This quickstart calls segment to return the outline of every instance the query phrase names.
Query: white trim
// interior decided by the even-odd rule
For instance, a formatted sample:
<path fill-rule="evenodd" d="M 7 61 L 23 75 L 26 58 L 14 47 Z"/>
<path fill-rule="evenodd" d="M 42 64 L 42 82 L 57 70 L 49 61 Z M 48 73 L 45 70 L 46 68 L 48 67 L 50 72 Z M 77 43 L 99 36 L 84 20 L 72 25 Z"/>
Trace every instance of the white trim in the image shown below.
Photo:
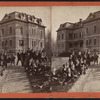
<path fill-rule="evenodd" d="M 100 34 L 93 34 L 95 35 L 83 36 L 85 37 L 83 38 L 88 37 L 100 36 Z"/>

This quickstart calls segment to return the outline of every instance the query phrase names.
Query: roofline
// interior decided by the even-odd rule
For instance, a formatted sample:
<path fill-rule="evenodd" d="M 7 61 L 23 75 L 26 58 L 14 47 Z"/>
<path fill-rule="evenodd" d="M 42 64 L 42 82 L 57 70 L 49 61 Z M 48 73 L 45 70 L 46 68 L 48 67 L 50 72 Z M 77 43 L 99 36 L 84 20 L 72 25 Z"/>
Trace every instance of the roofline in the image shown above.
<path fill-rule="evenodd" d="M 11 20 L 10 20 L 3 22 L 0 21 L 0 24 L 4 24 L 12 21 L 20 21 L 26 23 L 36 24 L 36 25 L 46 28 L 46 26 L 35 23 L 31 22 L 29 22 L 17 19 L 13 19 Z"/>
<path fill-rule="evenodd" d="M 62 29 L 58 29 L 56 32 L 66 29 L 71 30 L 75 30 L 72 28 L 64 28 Z"/>
<path fill-rule="evenodd" d="M 91 22 L 91 21 L 100 20 L 100 18 L 96 18 L 98 19 L 88 20 L 90 21 L 84 21 L 83 24 Z"/>

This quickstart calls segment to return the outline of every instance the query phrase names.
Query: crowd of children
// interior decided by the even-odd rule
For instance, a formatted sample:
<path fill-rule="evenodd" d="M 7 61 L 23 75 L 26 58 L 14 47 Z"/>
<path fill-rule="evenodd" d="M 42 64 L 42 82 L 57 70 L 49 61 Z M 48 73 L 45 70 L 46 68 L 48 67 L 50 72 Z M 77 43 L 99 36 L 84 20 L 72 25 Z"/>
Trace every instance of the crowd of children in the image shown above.
<path fill-rule="evenodd" d="M 60 84 L 63 85 L 68 83 L 74 81 L 74 78 L 75 79 L 81 75 L 82 75 L 86 74 L 86 70 L 91 64 L 91 62 L 95 64 L 98 64 L 99 53 L 95 53 L 97 52 L 90 54 L 89 50 L 88 52 L 72 52 L 68 58 L 69 58 L 68 61 L 66 59 L 66 63 L 62 65 L 63 66 L 58 69 L 54 68 L 54 70 L 52 70 L 52 66 L 50 61 L 46 55 L 46 54 L 45 50 L 39 51 L 34 51 L 33 49 L 31 50 L 22 50 L 24 51 L 18 50 L 20 51 L 16 54 L 10 54 L 10 55 L 5 52 L 1 52 L 0 55 L 0 65 L 1 67 L 0 72 L 1 76 L 3 76 L 3 72 L 7 66 L 7 63 L 11 63 L 11 66 L 13 63 L 14 67 L 16 65 L 17 66 L 19 62 L 20 61 L 26 72 L 29 79 L 35 78 L 33 77 L 39 78 L 40 81 L 35 84 L 34 83 L 30 83 L 35 85 L 32 86 L 35 88 L 39 87 L 37 88 L 43 89 L 45 86 L 46 91 L 52 91 L 52 87 L 54 82 L 56 81 Z M 15 65 L 15 60 L 15 59 L 17 56 L 17 61 Z"/>
<path fill-rule="evenodd" d="M 58 69 L 53 71 L 53 79 L 52 77 L 53 81 L 57 81 L 62 85 L 66 84 L 72 81 L 72 82 L 78 77 L 81 75 L 87 74 L 86 73 L 86 69 L 88 69 L 88 67 L 92 64 L 98 64 L 99 58 L 98 60 L 99 56 L 99 53 L 95 53 L 97 52 L 90 54 L 90 52 L 88 51 L 84 52 L 79 52 L 81 51 L 77 52 L 72 52 L 69 57 L 68 61 L 66 61 L 66 63 L 62 65 L 63 66 Z"/>

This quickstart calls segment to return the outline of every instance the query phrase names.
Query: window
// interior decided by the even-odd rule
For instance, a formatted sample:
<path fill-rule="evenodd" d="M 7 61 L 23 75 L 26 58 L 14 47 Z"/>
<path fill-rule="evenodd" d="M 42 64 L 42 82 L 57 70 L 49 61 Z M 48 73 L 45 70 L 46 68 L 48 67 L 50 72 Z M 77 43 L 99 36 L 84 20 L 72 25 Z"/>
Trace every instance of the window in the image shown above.
<path fill-rule="evenodd" d="M 60 40 L 60 35 L 58 35 L 58 40 Z"/>
<path fill-rule="evenodd" d="M 81 47 L 83 47 L 83 41 L 81 41 L 80 46 Z"/>
<path fill-rule="evenodd" d="M 41 41 L 40 45 L 42 48 L 43 45 Z"/>
<path fill-rule="evenodd" d="M 96 33 L 96 24 L 94 27 L 94 33 Z"/>
<path fill-rule="evenodd" d="M 91 38 L 89 41 L 89 45 L 91 45 Z"/>
<path fill-rule="evenodd" d="M 32 16 L 30 16 L 30 21 L 32 21 Z"/>
<path fill-rule="evenodd" d="M 76 34 L 75 38 L 78 38 L 77 33 Z"/>
<path fill-rule="evenodd" d="M 58 44 L 58 48 L 60 48 L 60 44 Z"/>
<path fill-rule="evenodd" d="M 96 45 L 96 39 L 94 39 L 94 45 Z"/>
<path fill-rule="evenodd" d="M 32 29 L 32 37 L 34 33 L 33 31 L 33 27 Z"/>
<path fill-rule="evenodd" d="M 34 46 L 36 46 L 36 41 L 34 41 Z"/>
<path fill-rule="evenodd" d="M 62 39 L 64 39 L 64 34 L 62 34 Z"/>
<path fill-rule="evenodd" d="M 70 43 L 69 46 L 69 48 L 72 48 L 72 43 Z"/>
<path fill-rule="evenodd" d="M 64 42 L 62 45 L 62 48 L 64 48 Z"/>
<path fill-rule="evenodd" d="M 82 37 L 82 33 L 80 31 L 79 36 L 80 34 L 80 39 Z"/>
<path fill-rule="evenodd" d="M 10 40 L 10 46 L 12 46 L 12 40 Z"/>
<path fill-rule="evenodd" d="M 4 35 L 4 29 L 2 29 L 2 35 Z"/>
<path fill-rule="evenodd" d="M 32 48 L 34 46 L 34 42 L 32 40 Z"/>
<path fill-rule="evenodd" d="M 24 46 L 24 40 L 19 40 L 19 46 Z"/>
<path fill-rule="evenodd" d="M 19 12 L 18 17 L 20 20 L 21 18 L 21 14 Z"/>
<path fill-rule="evenodd" d="M 88 34 L 88 26 L 86 29 L 86 33 Z"/>
<path fill-rule="evenodd" d="M 72 39 L 72 35 L 73 34 L 69 33 L 69 39 Z"/>
<path fill-rule="evenodd" d="M 76 37 L 75 32 L 74 34 L 74 40 Z"/>
<path fill-rule="evenodd" d="M 86 40 L 86 45 L 88 45 L 88 40 Z"/>
<path fill-rule="evenodd" d="M 36 33 L 36 29 L 34 29 L 34 37 Z"/>
<path fill-rule="evenodd" d="M 12 27 L 10 27 L 10 34 L 12 34 Z"/>
<path fill-rule="evenodd" d="M 4 47 L 4 41 L 2 41 L 2 47 Z"/>
<path fill-rule="evenodd" d="M 21 34 L 23 34 L 23 27 L 19 28 L 21 29 Z"/>
<path fill-rule="evenodd" d="M 74 46 L 77 47 L 77 45 L 78 44 L 74 43 Z"/>
<path fill-rule="evenodd" d="M 7 41 L 5 41 L 5 46 L 7 46 Z"/>
<path fill-rule="evenodd" d="M 41 39 L 42 37 L 42 30 L 41 32 Z"/>

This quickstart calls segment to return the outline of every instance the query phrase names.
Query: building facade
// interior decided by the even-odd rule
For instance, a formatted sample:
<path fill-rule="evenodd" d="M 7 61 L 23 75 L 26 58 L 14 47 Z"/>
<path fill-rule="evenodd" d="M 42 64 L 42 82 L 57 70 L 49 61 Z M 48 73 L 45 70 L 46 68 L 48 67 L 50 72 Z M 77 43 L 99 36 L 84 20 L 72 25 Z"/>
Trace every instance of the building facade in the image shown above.
<path fill-rule="evenodd" d="M 5 14 L 4 18 L 0 21 L 0 49 L 3 50 L 10 52 L 14 52 L 16 51 L 25 49 L 26 50 L 30 48 L 30 49 L 41 50 L 45 48 L 45 27 L 42 23 L 42 19 L 38 18 L 37 18 L 33 15 L 34 16 L 30 15 L 26 14 L 27 13 L 11 12 L 13 13 Z"/>
<path fill-rule="evenodd" d="M 94 51 L 100 52 L 100 11 L 96 11 L 98 12 L 90 13 L 89 16 L 84 20 L 80 19 L 79 22 L 75 23 L 71 23 L 67 22 L 63 24 L 62 23 L 57 31 L 57 46 L 58 50 L 57 48 L 58 51 L 56 52 L 60 53 L 67 52 L 73 50 L 90 50 L 92 52 L 96 52 Z"/>

